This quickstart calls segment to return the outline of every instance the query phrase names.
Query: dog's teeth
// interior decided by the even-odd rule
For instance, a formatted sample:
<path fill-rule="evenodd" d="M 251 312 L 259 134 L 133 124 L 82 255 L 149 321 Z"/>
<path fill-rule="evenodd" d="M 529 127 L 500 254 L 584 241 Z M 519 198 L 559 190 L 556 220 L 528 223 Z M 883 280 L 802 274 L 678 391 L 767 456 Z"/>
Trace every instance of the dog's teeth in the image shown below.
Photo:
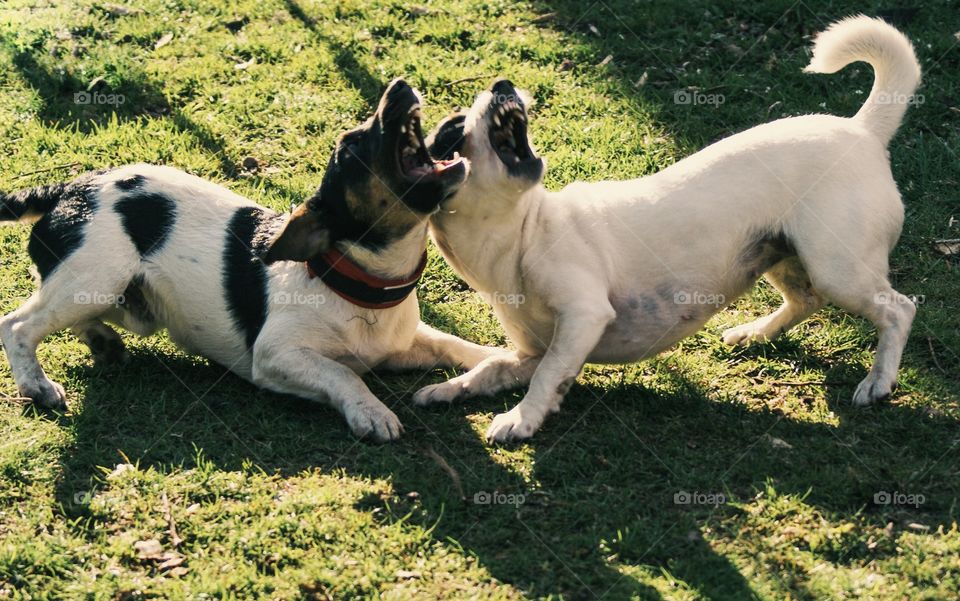
<path fill-rule="evenodd" d="M 406 125 L 402 125 L 404 126 L 401 126 L 401 133 L 405 134 L 407 133 L 407 129 Z"/>
<path fill-rule="evenodd" d="M 493 117 L 493 121 L 494 123 L 497 127 L 501 127 L 501 119 L 499 115 L 497 114 L 496 113 Z"/>
<path fill-rule="evenodd" d="M 460 157 L 460 153 L 457 151 L 455 151 L 453 155 L 453 160 L 458 160 Z"/>

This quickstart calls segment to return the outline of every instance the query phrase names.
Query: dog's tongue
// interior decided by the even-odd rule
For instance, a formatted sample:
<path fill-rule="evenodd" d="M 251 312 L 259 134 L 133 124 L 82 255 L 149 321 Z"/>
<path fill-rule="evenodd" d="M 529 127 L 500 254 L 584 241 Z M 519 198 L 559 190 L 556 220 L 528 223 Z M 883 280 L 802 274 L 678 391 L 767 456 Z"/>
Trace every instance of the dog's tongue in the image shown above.
<path fill-rule="evenodd" d="M 459 153 L 456 153 L 453 159 L 445 160 L 442 159 L 435 161 L 435 169 L 437 172 L 441 172 L 449 168 L 457 165 L 463 162 L 463 158 L 459 156 Z"/>
<path fill-rule="evenodd" d="M 464 158 L 457 156 L 456 158 L 448 160 L 436 160 L 433 165 L 421 165 L 409 171 L 408 174 L 415 177 L 432 177 L 441 175 L 446 170 L 463 162 Z"/>

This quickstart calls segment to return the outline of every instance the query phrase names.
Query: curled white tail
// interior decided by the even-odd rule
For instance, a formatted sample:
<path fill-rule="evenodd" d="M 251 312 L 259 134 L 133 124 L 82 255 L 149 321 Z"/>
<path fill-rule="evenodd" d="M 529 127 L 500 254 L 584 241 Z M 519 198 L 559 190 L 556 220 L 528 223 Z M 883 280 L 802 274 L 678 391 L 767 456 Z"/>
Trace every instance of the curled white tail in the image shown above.
<path fill-rule="evenodd" d="M 921 71 L 912 44 L 901 32 L 879 19 L 875 19 L 860 15 L 839 21 L 817 36 L 813 51 L 813 58 L 804 71 L 818 73 L 835 73 L 851 62 L 862 61 L 869 63 L 875 71 L 875 80 L 869 97 L 854 118 L 862 122 L 887 145 L 902 121 L 906 108 L 914 99 L 913 95 L 920 81 Z"/>

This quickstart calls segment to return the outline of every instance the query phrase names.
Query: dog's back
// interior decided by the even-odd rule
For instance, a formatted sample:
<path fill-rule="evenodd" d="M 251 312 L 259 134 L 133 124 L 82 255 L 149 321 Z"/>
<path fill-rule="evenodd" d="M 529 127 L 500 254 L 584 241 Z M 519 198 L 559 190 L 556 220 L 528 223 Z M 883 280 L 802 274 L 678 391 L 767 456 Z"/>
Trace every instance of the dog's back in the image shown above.
<path fill-rule="evenodd" d="M 39 302 L 58 302 L 65 295 L 73 297 L 62 327 L 79 325 L 81 339 L 88 321 L 99 323 L 99 316 L 145 335 L 165 326 L 176 343 L 230 366 L 242 374 L 249 371 L 249 351 L 264 320 L 268 285 L 266 268 L 255 256 L 283 220 L 281 216 L 215 184 L 172 168 L 148 165 L 133 165 L 86 174 L 69 183 L 55 184 L 4 195 L 0 218 L 35 221 L 27 248 L 41 279 Z"/>

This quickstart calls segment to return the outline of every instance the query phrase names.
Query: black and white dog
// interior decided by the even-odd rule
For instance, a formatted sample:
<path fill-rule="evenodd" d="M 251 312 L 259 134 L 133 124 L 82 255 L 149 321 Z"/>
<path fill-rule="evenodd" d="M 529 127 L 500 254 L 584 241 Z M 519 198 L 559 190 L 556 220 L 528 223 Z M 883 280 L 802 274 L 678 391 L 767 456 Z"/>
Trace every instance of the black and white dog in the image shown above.
<path fill-rule="evenodd" d="M 138 164 L 86 175 L 76 180 L 0 196 L 0 219 L 35 220 L 28 247 L 42 285 L 28 301 L 0 321 L 0 335 L 20 394 L 47 408 L 65 409 L 65 390 L 46 376 L 36 358 L 36 345 L 50 332 L 70 327 L 89 346 L 97 360 L 116 361 L 126 355 L 121 338 L 105 320 L 144 336 L 166 327 L 172 339 L 187 350 L 204 355 L 261 387 L 313 400 L 329 401 L 344 414 L 354 434 L 382 441 L 395 439 L 403 430 L 396 416 L 372 394 L 358 375 L 373 367 L 400 369 L 439 365 L 471 367 L 496 351 L 436 331 L 421 322 L 414 288 L 424 267 L 428 215 L 465 180 L 469 166 L 466 160 L 434 161 L 427 154 L 420 127 L 420 98 L 405 82 L 396 79 L 386 90 L 373 117 L 339 138 L 318 192 L 289 217 L 269 210 L 218 185 L 170 168 Z"/>
<path fill-rule="evenodd" d="M 830 302 L 869 319 L 878 328 L 879 342 L 873 367 L 854 392 L 853 403 L 864 406 L 889 396 L 896 383 L 899 364 L 916 309 L 912 301 L 890 287 L 887 259 L 900 234 L 905 211 L 890 169 L 887 150 L 921 77 L 912 45 L 899 31 L 879 20 L 857 17 L 838 22 L 817 38 L 808 72 L 834 73 L 855 60 L 870 63 L 877 74 L 873 88 L 861 110 L 852 118 L 814 115 L 778 120 L 729 137 L 653 175 L 629 181 L 577 183 L 552 193 L 542 186 L 544 164 L 529 145 L 525 106 L 510 82 L 501 81 L 480 95 L 469 111 L 442 122 L 428 142 L 435 157 L 460 152 L 471 161 L 471 177 L 431 220 L 431 232 L 444 257 L 466 281 L 488 298 L 517 352 L 488 359 L 468 373 L 417 392 L 413 401 L 424 404 L 483 394 L 530 383 L 524 399 L 509 412 L 497 415 L 486 435 L 495 442 L 530 437 L 560 402 L 586 362 L 631 362 L 652 356 L 699 330 L 712 315 L 751 287 L 762 273 L 783 295 L 785 304 L 772 314 L 723 333 L 729 345 L 773 339 Z"/>

